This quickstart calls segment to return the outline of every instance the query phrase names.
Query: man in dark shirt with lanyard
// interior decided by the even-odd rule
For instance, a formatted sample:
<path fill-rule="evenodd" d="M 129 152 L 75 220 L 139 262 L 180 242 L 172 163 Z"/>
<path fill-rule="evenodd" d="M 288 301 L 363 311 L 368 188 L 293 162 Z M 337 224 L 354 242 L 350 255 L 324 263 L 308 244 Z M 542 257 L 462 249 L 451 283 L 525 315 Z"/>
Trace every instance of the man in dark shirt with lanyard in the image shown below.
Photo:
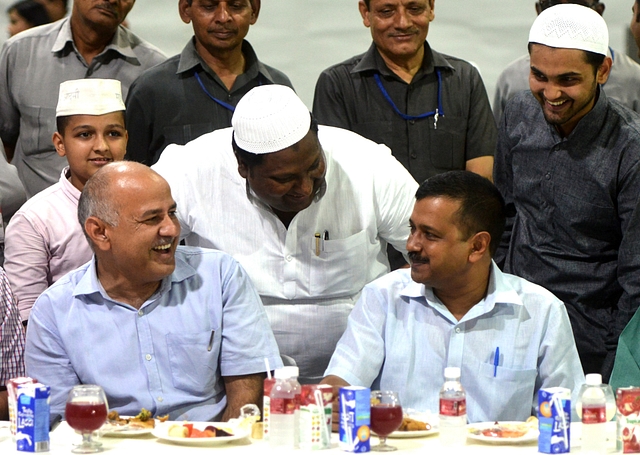
<path fill-rule="evenodd" d="M 429 24 L 434 18 L 434 0 L 360 0 L 359 7 L 365 25 L 371 29 L 373 44 L 367 52 L 325 70 L 317 82 L 313 111 L 319 123 L 349 129 L 379 143 L 385 143 L 418 182 L 444 171 L 467 169 L 491 179 L 496 138 L 496 129 L 485 88 L 477 69 L 467 62 L 432 50 L 426 40 Z"/>
<path fill-rule="evenodd" d="M 127 159 L 150 165 L 155 163 L 166 146 L 173 143 L 183 145 L 207 132 L 231 126 L 231 119 L 235 105 L 250 90 L 256 86 L 275 83 L 292 87 L 290 80 L 285 74 L 260 62 L 250 44 L 244 39 L 250 28 L 257 20 L 260 8 L 260 0 L 179 0 L 179 13 L 183 22 L 192 24 L 195 34 L 180 54 L 142 74 L 131 87 L 126 102 L 127 110 L 126 123 L 130 131 Z"/>

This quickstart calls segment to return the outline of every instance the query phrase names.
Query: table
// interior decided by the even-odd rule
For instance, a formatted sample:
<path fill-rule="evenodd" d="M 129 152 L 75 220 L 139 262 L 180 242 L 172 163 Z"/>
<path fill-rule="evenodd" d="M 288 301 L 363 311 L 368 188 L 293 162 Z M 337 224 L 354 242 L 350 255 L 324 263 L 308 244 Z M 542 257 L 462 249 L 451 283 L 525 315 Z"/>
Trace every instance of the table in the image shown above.
<path fill-rule="evenodd" d="M 171 455 L 187 453 L 196 454 L 203 451 L 221 451 L 220 455 L 253 455 L 257 453 L 264 454 L 289 452 L 298 454 L 311 453 L 322 455 L 335 455 L 348 453 L 338 449 L 337 434 L 332 434 L 332 449 L 323 451 L 312 451 L 271 449 L 267 442 L 248 438 L 215 447 L 180 446 L 159 441 L 151 435 L 147 435 L 131 438 L 121 438 L 105 437 L 99 438 L 103 445 L 105 455 L 124 455 L 149 453 L 153 455 Z M 414 439 L 389 439 L 388 443 L 398 448 L 397 454 L 410 453 L 435 455 L 442 454 L 468 454 L 473 455 L 492 454 L 537 454 L 537 442 L 515 445 L 504 445 L 486 444 L 469 440 L 464 447 L 452 449 L 441 446 L 437 435 L 427 437 Z M 70 454 L 72 445 L 80 441 L 81 437 L 63 421 L 50 435 L 51 445 L 50 455 Z M 4 455 L 17 453 L 22 454 L 27 452 L 17 452 L 9 433 L 8 422 L 0 422 L 0 454 Z M 615 453 L 615 422 L 609 422 L 607 430 L 610 442 L 609 453 Z M 572 434 L 579 434 L 581 423 L 572 423 Z M 571 453 L 579 453 L 581 448 L 573 448 Z M 371 444 L 377 444 L 377 437 L 373 436 Z"/>

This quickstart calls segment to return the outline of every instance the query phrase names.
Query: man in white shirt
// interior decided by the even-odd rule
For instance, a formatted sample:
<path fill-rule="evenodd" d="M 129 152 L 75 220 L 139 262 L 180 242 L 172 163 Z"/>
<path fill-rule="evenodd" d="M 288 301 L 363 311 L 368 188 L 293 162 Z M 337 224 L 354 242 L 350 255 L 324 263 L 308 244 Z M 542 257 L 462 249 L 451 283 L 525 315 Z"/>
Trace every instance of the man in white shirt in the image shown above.
<path fill-rule="evenodd" d="M 347 130 L 317 125 L 303 103 L 290 88 L 278 85 L 265 85 L 253 89 L 238 102 L 230 127 L 207 134 L 183 146 L 170 145 L 153 168 L 169 181 L 176 203 L 186 244 L 220 249 L 234 256 L 248 273 L 262 298 L 281 352 L 294 358 L 300 368 L 300 382 L 318 382 L 346 326 L 346 320 L 364 285 L 389 271 L 386 249 L 387 242 L 403 253 L 409 231 L 408 222 L 417 185 L 406 169 L 393 157 L 386 146 L 378 145 Z"/>

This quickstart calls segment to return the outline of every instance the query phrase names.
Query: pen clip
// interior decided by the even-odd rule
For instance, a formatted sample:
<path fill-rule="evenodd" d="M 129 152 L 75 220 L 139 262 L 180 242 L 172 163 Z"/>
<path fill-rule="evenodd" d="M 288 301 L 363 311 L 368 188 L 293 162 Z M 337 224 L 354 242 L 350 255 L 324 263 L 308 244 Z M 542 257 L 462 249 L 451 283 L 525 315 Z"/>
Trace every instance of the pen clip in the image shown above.
<path fill-rule="evenodd" d="M 493 361 L 494 368 L 494 372 L 493 376 L 496 377 L 497 375 L 497 369 L 499 365 L 500 356 L 500 352 L 499 347 L 496 347 L 496 348 Z"/>
<path fill-rule="evenodd" d="M 209 343 L 207 348 L 208 349 L 206 350 L 210 352 L 212 350 L 214 338 L 214 333 L 215 333 L 213 329 L 212 328 Z"/>
<path fill-rule="evenodd" d="M 316 256 L 320 256 L 321 246 L 321 234 L 318 232 L 316 232 L 315 235 L 315 252 Z"/>

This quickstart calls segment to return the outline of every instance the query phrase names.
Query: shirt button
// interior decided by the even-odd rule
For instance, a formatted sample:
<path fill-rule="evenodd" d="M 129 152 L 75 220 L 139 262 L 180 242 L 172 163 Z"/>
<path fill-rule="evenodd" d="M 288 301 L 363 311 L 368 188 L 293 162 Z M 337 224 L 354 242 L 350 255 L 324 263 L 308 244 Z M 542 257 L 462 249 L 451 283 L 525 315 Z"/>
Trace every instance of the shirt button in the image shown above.
<path fill-rule="evenodd" d="M 143 316 L 144 314 L 143 310 L 139 310 L 138 313 L 139 316 Z"/>
<path fill-rule="evenodd" d="M 415 123 L 415 119 L 414 121 L 413 119 L 409 121 L 410 126 L 411 125 L 414 125 Z"/>
<path fill-rule="evenodd" d="M 157 396 L 157 401 L 159 402 L 163 402 L 163 398 L 164 397 L 160 396 L 158 398 Z"/>
<path fill-rule="evenodd" d="M 412 159 L 416 159 L 417 158 L 417 154 L 415 153 L 411 153 L 411 155 L 410 155 Z"/>
<path fill-rule="evenodd" d="M 291 255 L 287 255 L 285 258 L 287 262 L 291 262 L 293 258 L 292 257 Z"/>
<path fill-rule="evenodd" d="M 150 354 L 146 354 L 145 359 L 148 361 L 150 361 L 152 357 Z"/>
<path fill-rule="evenodd" d="M 460 333 L 461 331 L 462 330 L 458 327 L 456 327 L 455 331 L 456 333 Z"/>
<path fill-rule="evenodd" d="M 551 177 L 550 173 L 547 173 L 545 176 L 545 177 L 548 181 Z"/>

